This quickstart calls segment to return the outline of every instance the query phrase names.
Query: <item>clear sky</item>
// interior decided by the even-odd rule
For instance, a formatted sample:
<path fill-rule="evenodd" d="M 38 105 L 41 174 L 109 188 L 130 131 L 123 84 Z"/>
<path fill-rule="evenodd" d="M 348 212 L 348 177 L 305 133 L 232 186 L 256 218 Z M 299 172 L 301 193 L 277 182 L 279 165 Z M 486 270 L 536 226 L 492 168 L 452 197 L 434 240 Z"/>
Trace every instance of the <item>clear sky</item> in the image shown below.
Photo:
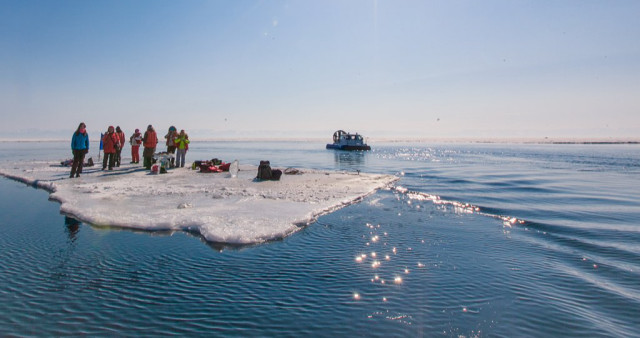
<path fill-rule="evenodd" d="M 111 125 L 120 125 L 127 131 L 153 124 L 160 132 L 172 125 L 207 136 L 283 136 L 282 131 L 292 131 L 292 136 L 330 136 L 337 129 L 361 132 L 367 136 L 454 137 L 640 137 L 640 0 L 505 1 L 298 0 L 240 1 L 110 0 L 70 1 L 0 0 L 0 108 L 7 135 L 33 137 L 55 131 L 72 132 L 82 120 L 94 134 Z"/>

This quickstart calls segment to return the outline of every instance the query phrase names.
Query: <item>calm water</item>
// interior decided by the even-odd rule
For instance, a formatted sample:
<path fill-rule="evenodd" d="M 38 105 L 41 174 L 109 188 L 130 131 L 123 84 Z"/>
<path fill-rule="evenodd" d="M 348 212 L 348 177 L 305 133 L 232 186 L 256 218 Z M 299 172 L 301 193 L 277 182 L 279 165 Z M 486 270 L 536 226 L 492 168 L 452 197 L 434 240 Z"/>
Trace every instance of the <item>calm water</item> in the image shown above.
<path fill-rule="evenodd" d="M 0 232 L 0 335 L 141 335 L 316 336 L 588 336 L 639 337 L 640 317 L 640 145 L 543 145 L 375 144 L 371 153 L 352 153 L 324 150 L 324 144 L 298 143 L 209 142 L 193 144 L 186 160 L 217 158 L 255 164 L 266 158 L 276 167 L 301 167 L 387 173 L 402 177 L 396 186 L 407 188 L 378 191 L 361 202 L 320 218 L 318 222 L 283 240 L 250 247 L 233 248 L 205 243 L 193 235 L 110 230 L 91 227 L 59 214 L 59 204 L 48 201 L 48 193 L 4 178 L 0 179 Z M 58 160 L 71 156 L 66 143 L 0 143 L 0 160 L 47 158 Z M 474 204 L 480 211 L 470 213 L 453 202 Z M 451 203 L 436 203 L 424 198 L 435 195 Z M 523 220 L 512 225 L 495 216 Z"/>

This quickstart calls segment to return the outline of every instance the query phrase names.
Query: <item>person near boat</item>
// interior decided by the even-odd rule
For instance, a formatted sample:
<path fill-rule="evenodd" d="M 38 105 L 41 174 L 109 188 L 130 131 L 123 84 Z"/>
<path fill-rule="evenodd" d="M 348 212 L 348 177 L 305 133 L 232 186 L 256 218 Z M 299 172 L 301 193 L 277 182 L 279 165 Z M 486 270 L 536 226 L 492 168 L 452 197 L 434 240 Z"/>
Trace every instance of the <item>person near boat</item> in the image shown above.
<path fill-rule="evenodd" d="M 71 144 L 71 148 L 73 155 L 73 161 L 71 169 L 70 178 L 79 177 L 82 172 L 84 159 L 85 155 L 88 153 L 89 147 L 89 137 L 86 131 L 86 126 L 84 122 L 81 122 L 72 137 Z"/>

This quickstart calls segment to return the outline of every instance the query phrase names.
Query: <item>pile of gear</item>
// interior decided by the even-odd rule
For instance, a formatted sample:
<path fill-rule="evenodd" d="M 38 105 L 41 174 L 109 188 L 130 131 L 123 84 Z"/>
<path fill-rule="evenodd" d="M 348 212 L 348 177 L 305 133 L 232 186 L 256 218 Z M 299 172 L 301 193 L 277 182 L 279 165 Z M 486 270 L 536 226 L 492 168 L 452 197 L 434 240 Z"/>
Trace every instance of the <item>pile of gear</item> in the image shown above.
<path fill-rule="evenodd" d="M 168 152 L 154 153 L 152 160 L 151 173 L 154 174 L 162 174 L 167 173 L 167 169 L 173 168 L 175 165 L 175 159 L 173 154 Z"/>
<path fill-rule="evenodd" d="M 216 158 L 209 160 L 201 160 L 195 161 L 192 165 L 192 170 L 198 170 L 202 173 L 212 173 L 225 172 L 229 171 L 231 163 L 226 163 Z"/>

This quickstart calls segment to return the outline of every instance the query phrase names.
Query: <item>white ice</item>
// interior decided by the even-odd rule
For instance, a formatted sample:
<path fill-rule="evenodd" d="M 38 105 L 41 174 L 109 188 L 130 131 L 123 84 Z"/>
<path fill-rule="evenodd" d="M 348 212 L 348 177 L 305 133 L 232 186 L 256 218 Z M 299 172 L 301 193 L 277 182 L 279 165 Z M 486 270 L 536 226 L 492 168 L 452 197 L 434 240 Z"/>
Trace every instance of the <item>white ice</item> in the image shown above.
<path fill-rule="evenodd" d="M 50 198 L 61 203 L 61 212 L 74 216 L 81 221 L 95 225 L 152 230 L 182 230 L 201 234 L 207 241 L 242 244 L 257 243 L 285 237 L 311 223 L 319 216 L 356 202 L 379 189 L 387 187 L 398 178 L 394 176 L 359 173 L 323 171 L 300 169 L 301 175 L 282 175 L 280 181 L 254 181 L 258 167 L 241 164 L 238 176 L 234 179 L 227 173 L 200 173 L 189 168 L 171 168 L 167 174 L 152 175 L 137 165 L 124 164 L 112 171 L 101 171 L 99 166 L 85 168 L 80 178 L 68 178 L 70 169 L 53 162 L 40 161 L 0 162 L 0 175 L 51 191 Z"/>

